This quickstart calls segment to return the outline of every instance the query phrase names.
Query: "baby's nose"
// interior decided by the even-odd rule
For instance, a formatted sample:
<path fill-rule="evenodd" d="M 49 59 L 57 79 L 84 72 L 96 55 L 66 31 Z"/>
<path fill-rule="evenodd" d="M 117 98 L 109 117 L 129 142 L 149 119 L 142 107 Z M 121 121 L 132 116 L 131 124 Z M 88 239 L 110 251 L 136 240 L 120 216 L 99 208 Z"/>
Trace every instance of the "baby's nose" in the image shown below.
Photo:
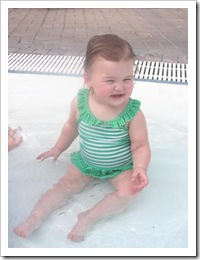
<path fill-rule="evenodd" d="M 123 89 L 123 82 L 119 82 L 118 84 L 117 82 L 114 89 L 116 90 L 120 90 Z"/>

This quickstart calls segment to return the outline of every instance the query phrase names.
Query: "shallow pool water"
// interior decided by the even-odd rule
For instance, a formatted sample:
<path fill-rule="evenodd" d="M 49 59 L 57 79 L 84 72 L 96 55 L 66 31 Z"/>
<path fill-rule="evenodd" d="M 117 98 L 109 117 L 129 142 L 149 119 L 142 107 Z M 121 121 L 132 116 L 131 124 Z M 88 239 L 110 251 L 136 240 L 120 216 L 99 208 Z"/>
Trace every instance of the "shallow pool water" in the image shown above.
<path fill-rule="evenodd" d="M 17 148 L 9 153 L 9 166 L 8 177 L 9 183 L 8 244 L 8 248 L 150 248 L 188 248 L 188 212 L 187 135 L 187 104 L 188 86 L 145 82 L 136 82 L 132 97 L 138 99 L 142 102 L 141 108 L 145 114 L 148 126 L 150 143 L 152 152 L 152 158 L 148 173 L 150 182 L 147 188 L 136 197 L 124 212 L 100 221 L 90 229 L 84 242 L 78 243 L 67 240 L 66 236 L 76 222 L 77 214 L 91 207 L 107 193 L 112 191 L 112 187 L 105 181 L 96 180 L 83 191 L 71 198 L 68 204 L 52 213 L 42 226 L 27 239 L 20 238 L 13 233 L 13 229 L 26 218 L 42 193 L 48 189 L 64 175 L 69 161 L 69 154 L 79 148 L 77 139 L 66 152 L 62 154 L 55 164 L 49 159 L 43 162 L 36 161 L 36 156 L 54 145 L 60 133 L 62 127 L 68 115 L 70 102 L 72 98 L 83 85 L 82 78 L 20 74 L 9 74 L 9 100 L 8 122 L 11 127 L 21 126 L 24 142 Z"/>

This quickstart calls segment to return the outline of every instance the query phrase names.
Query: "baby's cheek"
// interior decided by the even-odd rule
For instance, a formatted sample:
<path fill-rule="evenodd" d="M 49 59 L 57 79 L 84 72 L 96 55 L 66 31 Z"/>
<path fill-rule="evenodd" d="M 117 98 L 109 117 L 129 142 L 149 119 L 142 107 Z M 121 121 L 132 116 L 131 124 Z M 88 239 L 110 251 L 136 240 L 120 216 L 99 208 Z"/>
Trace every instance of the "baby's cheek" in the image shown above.
<path fill-rule="evenodd" d="M 132 92 L 133 88 L 133 83 L 132 82 L 126 85 L 126 89 L 131 92 Z"/>
<path fill-rule="evenodd" d="M 98 91 L 98 96 L 102 98 L 105 98 L 111 95 L 111 90 L 109 89 L 103 89 Z"/>

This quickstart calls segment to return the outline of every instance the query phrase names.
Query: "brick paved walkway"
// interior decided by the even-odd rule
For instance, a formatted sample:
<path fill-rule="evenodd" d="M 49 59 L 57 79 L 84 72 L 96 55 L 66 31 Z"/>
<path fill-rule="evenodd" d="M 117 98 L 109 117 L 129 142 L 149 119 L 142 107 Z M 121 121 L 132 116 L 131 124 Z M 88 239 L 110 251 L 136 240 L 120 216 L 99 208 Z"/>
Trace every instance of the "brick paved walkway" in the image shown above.
<path fill-rule="evenodd" d="M 114 33 L 128 40 L 132 46 L 138 58 L 143 60 L 188 63 L 188 18 L 187 9 L 174 8 L 152 9 L 128 8 L 104 9 L 98 8 L 92 9 L 67 9 L 63 8 L 59 9 L 38 8 L 30 9 L 9 9 L 9 33 L 9 52 L 47 54 L 84 56 L 87 42 L 92 36 L 97 34 Z"/>

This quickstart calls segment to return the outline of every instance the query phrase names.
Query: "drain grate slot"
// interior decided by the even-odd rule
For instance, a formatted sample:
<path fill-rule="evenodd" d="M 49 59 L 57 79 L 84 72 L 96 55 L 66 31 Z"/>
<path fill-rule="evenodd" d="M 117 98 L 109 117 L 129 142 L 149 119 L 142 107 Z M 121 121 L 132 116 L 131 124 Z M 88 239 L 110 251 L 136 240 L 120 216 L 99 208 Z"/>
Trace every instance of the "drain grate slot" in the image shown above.
<path fill-rule="evenodd" d="M 139 80 L 144 80 L 157 81 L 168 82 L 177 83 L 188 84 L 187 79 L 187 64 L 171 63 L 158 62 L 150 61 L 136 61 L 135 63 L 136 65 L 135 78 Z"/>
<path fill-rule="evenodd" d="M 45 55 L 35 54 L 29 54 L 9 53 L 8 58 L 8 71 L 12 73 L 26 73 L 49 74 L 61 75 L 78 76 L 83 76 L 83 69 L 84 57 L 76 56 Z M 188 84 L 187 79 L 187 64 L 173 63 L 168 63 L 152 61 L 148 61 L 136 60 L 134 69 L 135 79 L 136 80 L 150 81 L 171 83 L 184 84 Z"/>

